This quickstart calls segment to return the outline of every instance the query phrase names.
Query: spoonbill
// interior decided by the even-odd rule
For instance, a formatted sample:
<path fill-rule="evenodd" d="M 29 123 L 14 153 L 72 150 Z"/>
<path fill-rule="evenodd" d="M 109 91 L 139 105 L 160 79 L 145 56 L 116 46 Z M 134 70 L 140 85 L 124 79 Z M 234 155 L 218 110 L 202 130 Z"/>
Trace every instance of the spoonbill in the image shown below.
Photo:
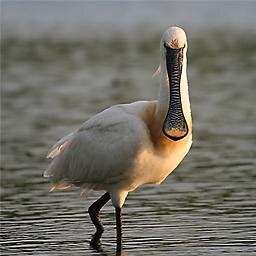
<path fill-rule="evenodd" d="M 111 199 L 112 203 L 115 208 L 116 222 L 117 251 L 122 249 L 122 207 L 129 192 L 144 184 L 160 184 L 178 165 L 189 151 L 192 143 L 192 121 L 188 90 L 187 73 L 187 59 L 186 55 L 188 46 L 185 32 L 180 27 L 169 27 L 163 34 L 160 43 L 160 87 L 158 99 L 151 101 L 139 101 L 128 104 L 115 105 L 95 115 L 83 123 L 80 128 L 59 140 L 51 149 L 47 157 L 52 160 L 43 175 L 49 178 L 53 183 L 51 190 L 68 188 L 73 185 L 80 187 L 82 191 L 99 190 L 106 191 L 103 195 L 89 207 L 88 211 L 96 230 L 95 234 L 100 237 L 104 230 L 100 220 L 99 214 L 102 207 Z"/>

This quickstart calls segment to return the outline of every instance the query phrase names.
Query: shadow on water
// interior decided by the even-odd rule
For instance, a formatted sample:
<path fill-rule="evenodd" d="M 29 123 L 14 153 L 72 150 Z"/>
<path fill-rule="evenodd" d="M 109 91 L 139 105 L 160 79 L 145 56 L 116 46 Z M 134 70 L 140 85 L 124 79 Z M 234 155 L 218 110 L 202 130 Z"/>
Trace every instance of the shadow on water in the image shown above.
<path fill-rule="evenodd" d="M 100 255 L 105 256 L 112 255 L 115 253 L 113 252 L 107 252 L 102 245 L 101 241 L 102 233 L 103 232 L 96 232 L 92 237 L 90 243 L 90 247 L 94 250 Z M 124 249 L 118 249 L 116 245 L 115 255 L 118 256 L 125 256 L 127 255 Z"/>

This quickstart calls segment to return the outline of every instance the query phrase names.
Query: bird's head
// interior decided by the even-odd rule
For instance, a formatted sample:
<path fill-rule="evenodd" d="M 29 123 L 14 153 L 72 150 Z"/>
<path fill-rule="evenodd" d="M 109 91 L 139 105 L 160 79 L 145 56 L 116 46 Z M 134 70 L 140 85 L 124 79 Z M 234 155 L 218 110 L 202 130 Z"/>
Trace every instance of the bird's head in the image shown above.
<path fill-rule="evenodd" d="M 178 27 L 169 27 L 164 33 L 161 40 L 161 44 L 160 46 L 162 51 L 165 50 L 166 47 L 168 47 L 172 49 L 179 49 L 187 47 L 187 39 L 184 30 Z"/>

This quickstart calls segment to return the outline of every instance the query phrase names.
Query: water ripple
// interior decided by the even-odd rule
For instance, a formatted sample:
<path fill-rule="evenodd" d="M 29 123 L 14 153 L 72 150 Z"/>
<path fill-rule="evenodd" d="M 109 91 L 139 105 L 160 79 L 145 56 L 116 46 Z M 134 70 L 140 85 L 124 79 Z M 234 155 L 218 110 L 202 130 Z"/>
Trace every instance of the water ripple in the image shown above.
<path fill-rule="evenodd" d="M 128 43 L 122 38 L 114 38 L 103 43 L 88 39 L 83 42 L 75 40 L 64 42 L 49 38 L 38 39 L 4 38 L 3 49 L 4 60 L 3 73 L 3 123 L 1 177 L 1 255 L 115 255 L 115 219 L 113 207 L 109 204 L 102 210 L 102 218 L 105 228 L 102 238 L 102 248 L 100 252 L 91 248 L 89 244 L 94 228 L 87 213 L 89 205 L 99 197 L 101 193 L 92 193 L 88 198 L 80 197 L 76 189 L 60 192 L 48 193 L 49 183 L 41 177 L 47 163 L 44 157 L 51 144 L 77 126 L 91 115 L 112 104 L 144 98 L 154 98 L 157 92 L 156 80 L 151 79 L 152 64 L 158 58 L 156 34 L 149 39 Z M 123 223 L 124 227 L 124 243 L 126 255 L 204 255 L 255 255 L 256 237 L 255 169 L 256 165 L 255 131 L 256 121 L 254 108 L 255 102 L 255 74 L 252 63 L 256 56 L 255 38 L 243 33 L 226 34 L 222 32 L 211 31 L 206 38 L 198 37 L 191 38 L 189 75 L 194 121 L 194 144 L 188 156 L 173 174 L 160 186 L 144 186 L 129 194 L 124 209 Z M 145 58 L 139 57 L 144 52 Z M 96 93 L 104 90 L 104 94 Z"/>

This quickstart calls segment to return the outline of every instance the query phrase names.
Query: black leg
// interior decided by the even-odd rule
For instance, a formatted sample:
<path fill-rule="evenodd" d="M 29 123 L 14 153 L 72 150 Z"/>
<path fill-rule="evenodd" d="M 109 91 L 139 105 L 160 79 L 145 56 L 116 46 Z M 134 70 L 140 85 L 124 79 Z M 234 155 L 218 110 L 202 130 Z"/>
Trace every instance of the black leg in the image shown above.
<path fill-rule="evenodd" d="M 116 228 L 117 244 L 117 252 L 121 252 L 122 250 L 122 208 L 118 207 L 115 208 L 116 214 Z"/>
<path fill-rule="evenodd" d="M 91 205 L 88 210 L 90 217 L 92 221 L 96 228 L 96 231 L 94 235 L 93 235 L 90 243 L 93 248 L 98 249 L 99 249 L 100 245 L 100 240 L 101 236 L 104 231 L 103 225 L 102 224 L 100 220 L 99 213 L 101 209 L 110 199 L 110 195 L 107 191 L 106 193 Z"/>
<path fill-rule="evenodd" d="M 99 213 L 101 209 L 110 199 L 110 194 L 107 192 L 90 206 L 88 210 L 90 216 L 92 221 L 96 228 L 96 232 L 103 233 L 104 229 L 102 225 L 100 220 Z"/>

